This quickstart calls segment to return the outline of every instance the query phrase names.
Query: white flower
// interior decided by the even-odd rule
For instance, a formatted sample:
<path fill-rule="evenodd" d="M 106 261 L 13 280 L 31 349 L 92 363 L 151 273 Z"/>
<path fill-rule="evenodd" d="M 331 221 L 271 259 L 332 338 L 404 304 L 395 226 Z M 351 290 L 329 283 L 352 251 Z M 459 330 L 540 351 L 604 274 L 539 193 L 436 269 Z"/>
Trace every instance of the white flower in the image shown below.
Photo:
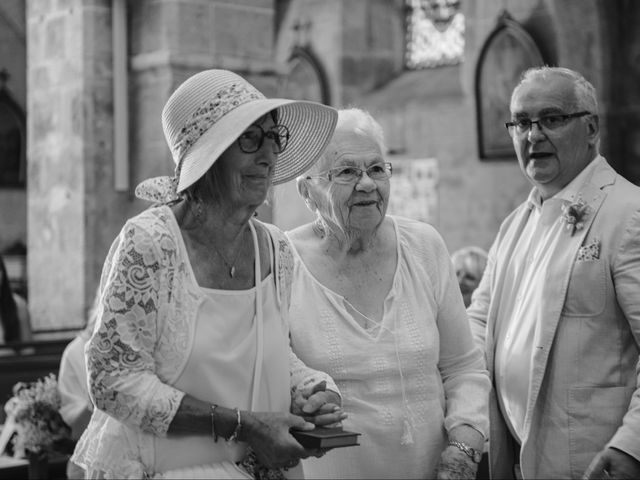
<path fill-rule="evenodd" d="M 585 217 L 588 215 L 590 208 L 582 199 L 578 199 L 577 201 L 561 207 L 562 211 L 562 217 L 565 223 L 565 228 L 573 235 L 576 231 L 581 230 L 584 226 Z"/>

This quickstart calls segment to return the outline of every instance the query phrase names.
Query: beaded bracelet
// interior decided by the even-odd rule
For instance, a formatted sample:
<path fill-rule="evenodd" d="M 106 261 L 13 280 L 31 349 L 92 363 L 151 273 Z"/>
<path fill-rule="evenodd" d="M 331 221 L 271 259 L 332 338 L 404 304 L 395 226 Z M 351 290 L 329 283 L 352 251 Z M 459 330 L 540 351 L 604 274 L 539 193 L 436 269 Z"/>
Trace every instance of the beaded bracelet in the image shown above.
<path fill-rule="evenodd" d="M 213 438 L 214 438 L 214 442 L 218 442 L 218 436 L 215 429 L 215 411 L 218 406 L 217 404 L 212 404 L 210 407 L 211 426 L 211 430 Z"/>
<path fill-rule="evenodd" d="M 235 408 L 236 415 L 237 419 L 237 423 L 233 433 L 229 438 L 228 441 L 238 441 L 238 437 L 240 433 L 241 427 L 242 427 L 240 410 L 237 408 Z"/>

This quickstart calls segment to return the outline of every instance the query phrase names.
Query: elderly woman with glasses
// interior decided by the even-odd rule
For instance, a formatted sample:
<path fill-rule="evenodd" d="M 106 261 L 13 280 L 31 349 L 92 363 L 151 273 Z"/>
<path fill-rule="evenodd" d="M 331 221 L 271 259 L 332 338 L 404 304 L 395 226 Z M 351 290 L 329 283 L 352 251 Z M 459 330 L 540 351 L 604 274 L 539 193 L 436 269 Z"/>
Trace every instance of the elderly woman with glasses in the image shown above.
<path fill-rule="evenodd" d="M 109 252 L 101 279 L 96 327 L 85 348 L 90 395 L 95 408 L 72 458 L 92 478 L 280 478 L 303 475 L 298 459 L 323 452 L 303 449 L 289 431 L 312 429 L 318 424 L 339 422 L 343 417 L 339 395 L 329 376 L 304 367 L 289 350 L 288 322 L 293 257 L 284 232 L 253 217 L 272 185 L 292 179 L 306 171 L 324 149 L 335 127 L 336 110 L 317 103 L 267 98 L 242 77 L 225 70 L 206 70 L 190 77 L 172 93 L 163 110 L 163 130 L 175 164 L 175 176 L 150 179 L 137 187 L 136 194 L 157 204 L 128 220 Z"/>
<path fill-rule="evenodd" d="M 346 429 L 362 433 L 359 448 L 339 449 L 326 458 L 303 460 L 306 478 L 435 478 L 474 478 L 488 427 L 487 403 L 490 386 L 480 350 L 474 346 L 455 272 L 442 239 L 431 225 L 386 214 L 393 166 L 385 160 L 382 128 L 368 113 L 358 109 L 339 110 L 337 129 L 321 158 L 307 174 L 297 178 L 298 191 L 317 219 L 288 232 L 295 256 L 291 306 L 291 345 L 305 365 L 330 373 L 340 389 L 347 418 L 343 423 Z"/>

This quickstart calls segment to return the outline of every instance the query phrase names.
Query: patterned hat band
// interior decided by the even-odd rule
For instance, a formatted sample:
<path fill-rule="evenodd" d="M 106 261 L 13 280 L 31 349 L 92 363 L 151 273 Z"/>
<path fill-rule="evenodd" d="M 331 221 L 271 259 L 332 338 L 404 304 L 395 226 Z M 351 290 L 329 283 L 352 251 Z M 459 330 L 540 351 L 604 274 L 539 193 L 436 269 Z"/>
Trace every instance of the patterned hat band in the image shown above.
<path fill-rule="evenodd" d="M 174 177 L 156 177 L 143 181 L 136 189 L 136 196 L 156 203 L 168 203 L 180 198 L 179 194 L 197 182 L 252 123 L 274 110 L 278 110 L 278 123 L 285 125 L 291 134 L 287 149 L 279 154 L 272 173 L 272 186 L 295 178 L 315 162 L 331 138 L 337 119 L 337 112 L 333 108 L 314 102 L 277 98 L 267 98 L 244 78 L 228 70 L 212 69 L 200 72 L 190 77 L 175 90 L 166 103 L 162 113 L 162 124 L 166 140 L 174 162 Z"/>
<path fill-rule="evenodd" d="M 266 98 L 262 94 L 250 85 L 232 84 L 226 88 L 219 90 L 215 97 L 207 100 L 198 108 L 194 112 L 192 116 L 185 124 L 177 136 L 173 144 L 172 153 L 174 160 L 179 165 L 185 154 L 192 145 L 214 124 L 225 115 L 239 106 L 247 103 L 251 101 Z"/>

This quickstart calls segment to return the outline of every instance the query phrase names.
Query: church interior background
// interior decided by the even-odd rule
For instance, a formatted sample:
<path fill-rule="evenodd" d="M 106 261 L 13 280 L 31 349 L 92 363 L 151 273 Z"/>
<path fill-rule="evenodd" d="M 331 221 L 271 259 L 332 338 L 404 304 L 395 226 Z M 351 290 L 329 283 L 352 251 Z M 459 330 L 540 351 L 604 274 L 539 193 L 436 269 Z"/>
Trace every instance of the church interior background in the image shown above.
<path fill-rule="evenodd" d="M 523 69 L 542 64 L 565 66 L 581 71 L 599 90 L 602 152 L 619 173 L 636 183 L 640 181 L 640 2 L 625 0 L 3 0 L 0 4 L 0 251 L 6 261 L 14 288 L 27 297 L 35 339 L 70 338 L 84 325 L 107 251 L 125 220 L 148 206 L 134 198 L 133 189 L 143 178 L 172 173 L 172 164 L 159 121 L 162 105 L 176 86 L 199 69 L 226 68 L 242 74 L 266 94 L 319 101 L 336 107 L 359 106 L 371 112 L 384 128 L 394 173 L 390 212 L 422 219 L 435 225 L 452 251 L 468 244 L 488 248 L 503 218 L 525 198 L 530 188 L 519 169 L 503 122 L 508 119 L 509 94 Z M 292 183 L 276 188 L 268 205 L 260 208 L 260 218 L 288 230 L 310 218 Z"/>

